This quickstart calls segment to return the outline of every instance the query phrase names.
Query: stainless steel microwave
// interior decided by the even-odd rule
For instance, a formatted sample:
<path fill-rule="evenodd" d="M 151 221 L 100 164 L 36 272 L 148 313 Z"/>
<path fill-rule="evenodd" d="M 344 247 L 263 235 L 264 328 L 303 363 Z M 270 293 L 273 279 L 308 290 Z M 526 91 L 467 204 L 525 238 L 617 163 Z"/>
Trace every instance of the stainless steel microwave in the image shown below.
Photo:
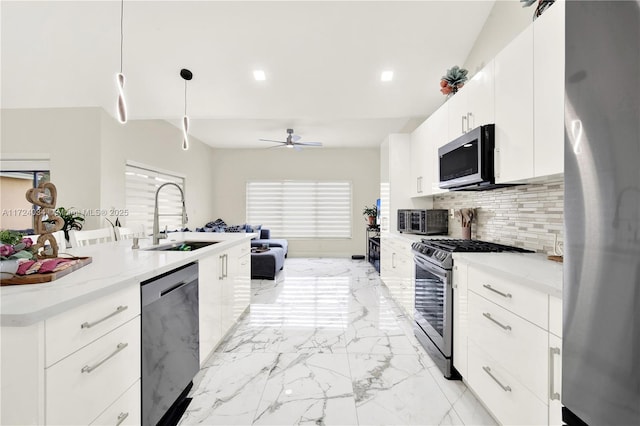
<path fill-rule="evenodd" d="M 403 209 L 398 209 L 397 226 L 400 233 L 409 233 L 425 235 L 444 235 L 448 234 L 448 214 L 447 210 Z"/>
<path fill-rule="evenodd" d="M 439 187 L 444 189 L 457 190 L 482 190 L 495 188 L 494 167 L 494 156 L 495 138 L 494 125 L 490 124 L 477 127 L 438 149 L 439 161 Z"/>

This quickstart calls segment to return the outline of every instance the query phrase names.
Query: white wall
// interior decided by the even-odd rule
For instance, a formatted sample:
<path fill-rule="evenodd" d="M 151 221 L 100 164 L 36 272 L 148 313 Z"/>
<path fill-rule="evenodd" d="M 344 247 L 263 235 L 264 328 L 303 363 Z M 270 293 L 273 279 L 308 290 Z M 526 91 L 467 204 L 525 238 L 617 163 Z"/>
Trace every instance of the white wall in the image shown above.
<path fill-rule="evenodd" d="M 185 193 L 187 212 L 189 219 L 187 226 L 191 229 L 203 226 L 211 215 L 210 210 L 213 205 L 213 194 L 210 188 L 213 177 L 210 159 L 214 149 L 194 138 L 190 138 L 190 149 L 184 152 L 181 147 L 182 131 L 163 120 L 139 120 L 130 121 L 123 126 L 101 110 L 101 187 L 100 192 L 102 208 L 125 208 L 125 167 L 127 160 L 133 161 L 186 176 Z M 111 222 L 116 217 L 110 217 Z"/>
<path fill-rule="evenodd" d="M 469 70 L 469 76 L 472 76 L 481 69 L 505 47 L 512 40 L 532 22 L 536 4 L 526 8 L 522 8 L 522 3 L 516 0 L 498 0 L 492 9 L 488 18 L 463 66 L 465 68 Z"/>
<path fill-rule="evenodd" d="M 39 153 L 50 156 L 51 180 L 59 190 L 57 206 L 74 207 L 81 209 L 125 208 L 125 164 L 128 159 L 151 166 L 180 173 L 186 176 L 186 201 L 190 227 L 202 226 L 210 216 L 209 210 L 213 204 L 213 196 L 209 186 L 212 176 L 210 160 L 213 149 L 192 137 L 190 151 L 181 150 L 181 131 L 163 120 L 130 121 L 125 125 L 121 125 L 100 108 L 69 108 L 65 109 L 3 109 L 1 113 L 2 123 L 0 153 L 22 154 Z M 85 230 L 109 226 L 102 216 L 86 216 Z M 113 221 L 115 217 L 108 217 Z"/>
<path fill-rule="evenodd" d="M 364 206 L 374 204 L 379 196 L 379 148 L 361 149 L 306 149 L 299 152 L 284 148 L 243 150 L 216 149 L 213 154 L 211 164 L 214 175 L 212 186 L 215 198 L 210 221 L 221 217 L 227 224 L 243 224 L 246 220 L 246 182 L 250 180 L 347 180 L 352 182 L 353 200 L 353 227 L 352 238 L 347 240 L 324 240 L 289 239 L 289 255 L 296 257 L 316 256 L 321 257 L 347 257 L 353 254 L 366 254 L 365 234 L 366 223 L 362 213 Z"/>

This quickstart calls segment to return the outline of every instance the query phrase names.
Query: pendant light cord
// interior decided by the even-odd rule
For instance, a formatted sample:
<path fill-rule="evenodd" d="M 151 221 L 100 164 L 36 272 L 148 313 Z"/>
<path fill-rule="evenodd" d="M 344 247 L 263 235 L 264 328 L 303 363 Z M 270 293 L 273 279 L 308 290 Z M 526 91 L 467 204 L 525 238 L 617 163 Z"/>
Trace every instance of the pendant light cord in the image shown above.
<path fill-rule="evenodd" d="M 187 113 L 187 80 L 185 80 L 184 85 L 185 83 L 185 88 L 184 105 L 185 105 L 184 110 L 184 114 L 186 117 Z"/>
<path fill-rule="evenodd" d="M 124 0 L 121 0 L 121 6 L 120 27 L 120 73 L 122 73 L 123 69 L 123 14 Z"/>

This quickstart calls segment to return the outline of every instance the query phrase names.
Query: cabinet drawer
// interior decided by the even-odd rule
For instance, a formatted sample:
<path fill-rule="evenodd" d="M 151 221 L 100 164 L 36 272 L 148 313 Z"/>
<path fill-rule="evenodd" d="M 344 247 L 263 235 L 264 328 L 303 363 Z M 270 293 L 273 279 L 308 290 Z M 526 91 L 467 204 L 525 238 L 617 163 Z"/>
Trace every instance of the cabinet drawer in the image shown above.
<path fill-rule="evenodd" d="M 468 362 L 469 374 L 468 381 L 471 388 L 481 397 L 483 402 L 501 424 L 510 425 L 540 425 L 547 424 L 548 418 L 547 405 L 530 392 L 494 360 L 480 349 L 474 343 L 470 341 Z M 527 368 L 524 364 L 522 368 Z"/>
<path fill-rule="evenodd" d="M 121 394 L 140 378 L 140 318 L 136 317 L 125 324 L 45 370 L 46 393 L 47 397 L 45 405 L 47 424 L 88 424 L 115 401 Z"/>
<path fill-rule="evenodd" d="M 140 380 L 139 380 L 132 386 L 109 407 L 95 420 L 90 425 L 120 426 L 137 425 L 141 424 L 141 389 Z"/>
<path fill-rule="evenodd" d="M 469 339 L 480 347 L 506 370 L 539 398 L 544 401 L 547 397 L 548 369 L 548 358 L 547 351 L 548 333 L 540 328 L 487 300 L 473 292 L 469 292 Z"/>
<path fill-rule="evenodd" d="M 468 288 L 473 291 L 491 301 L 547 330 L 548 328 L 548 295 L 532 289 L 513 280 L 470 266 L 468 270 Z"/>
<path fill-rule="evenodd" d="M 140 286 L 138 282 L 133 282 L 127 288 L 75 308 L 49 319 L 45 320 L 46 338 L 46 367 L 50 366 L 72 353 L 140 314 Z"/>
<path fill-rule="evenodd" d="M 553 296 L 549 296 L 549 331 L 555 335 L 561 338 L 562 337 L 563 319 L 563 311 L 562 300 Z"/>

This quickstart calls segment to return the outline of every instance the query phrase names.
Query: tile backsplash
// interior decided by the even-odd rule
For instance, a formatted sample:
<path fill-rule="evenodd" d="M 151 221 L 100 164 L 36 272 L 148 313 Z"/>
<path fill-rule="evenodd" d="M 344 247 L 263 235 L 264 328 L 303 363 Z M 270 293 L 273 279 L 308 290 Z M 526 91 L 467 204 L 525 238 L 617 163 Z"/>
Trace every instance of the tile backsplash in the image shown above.
<path fill-rule="evenodd" d="M 564 179 L 556 177 L 543 183 L 522 185 L 481 192 L 449 192 L 433 196 L 433 209 L 453 209 L 457 212 L 460 208 L 476 208 L 476 216 L 472 223 L 472 239 L 483 240 L 521 247 L 547 254 L 554 254 L 554 246 L 556 239 L 560 248 L 563 241 L 564 185 Z M 449 220 L 449 236 L 461 238 L 462 232 L 459 214 Z"/>

